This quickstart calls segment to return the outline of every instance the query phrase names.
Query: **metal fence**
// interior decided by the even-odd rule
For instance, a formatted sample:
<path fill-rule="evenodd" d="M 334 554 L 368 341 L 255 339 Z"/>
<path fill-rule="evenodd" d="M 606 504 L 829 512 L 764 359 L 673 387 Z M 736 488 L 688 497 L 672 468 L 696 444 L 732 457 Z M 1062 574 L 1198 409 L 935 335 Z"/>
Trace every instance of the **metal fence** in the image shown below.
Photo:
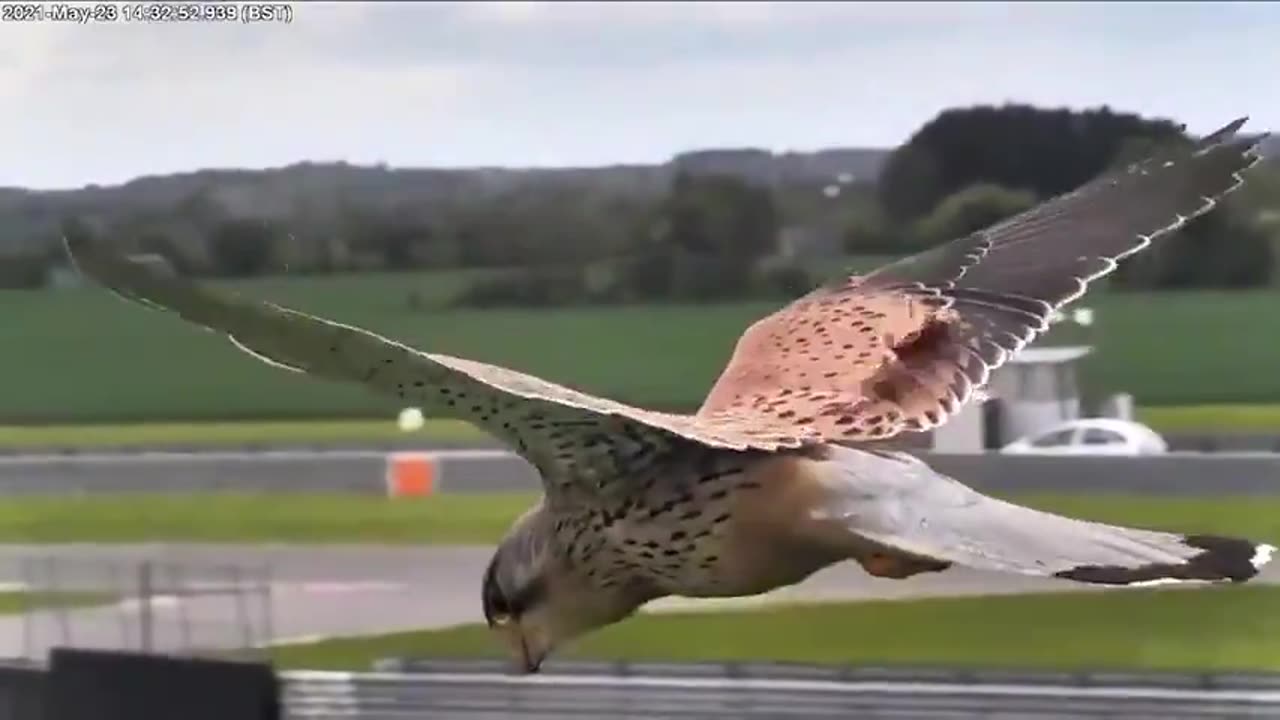
<path fill-rule="evenodd" d="M 674 665 L 623 668 L 598 666 L 528 677 L 515 677 L 482 669 L 446 668 L 425 672 L 336 673 L 308 671 L 282 673 L 285 714 L 294 719 L 401 720 L 407 718 L 480 718 L 672 720 L 750 718 L 813 720 L 824 718 L 1077 718 L 1176 719 L 1280 717 L 1280 678 L 1269 676 L 1124 676 L 1017 673 L 964 673 L 948 670 L 930 672 L 869 668 Z"/>
<path fill-rule="evenodd" d="M 142 558 L 127 561 L 35 555 L 13 558 L 13 566 L 0 569 L 4 576 L 17 580 L 6 584 L 10 589 L 21 590 L 28 604 L 22 613 L 0 618 L 0 658 L 42 661 L 53 647 L 106 648 L 205 656 L 228 655 L 242 657 L 273 642 L 274 637 L 271 568 L 267 566 L 182 562 Z"/>

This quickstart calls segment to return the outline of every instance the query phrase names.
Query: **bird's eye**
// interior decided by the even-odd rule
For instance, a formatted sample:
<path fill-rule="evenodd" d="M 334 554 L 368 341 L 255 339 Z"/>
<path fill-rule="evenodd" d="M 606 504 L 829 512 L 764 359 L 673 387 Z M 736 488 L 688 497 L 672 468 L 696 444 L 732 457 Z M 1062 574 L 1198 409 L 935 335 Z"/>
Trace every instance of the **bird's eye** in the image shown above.
<path fill-rule="evenodd" d="M 506 624 L 511 620 L 511 613 L 510 606 L 500 594 L 495 594 L 486 599 L 485 613 L 486 619 L 490 627 Z"/>

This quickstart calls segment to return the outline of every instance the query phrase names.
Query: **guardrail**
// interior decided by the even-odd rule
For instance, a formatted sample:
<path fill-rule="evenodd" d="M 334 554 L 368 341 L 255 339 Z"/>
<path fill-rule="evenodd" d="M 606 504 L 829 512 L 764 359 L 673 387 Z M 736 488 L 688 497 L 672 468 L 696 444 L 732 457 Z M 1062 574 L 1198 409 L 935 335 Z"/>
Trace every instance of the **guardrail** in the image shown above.
<path fill-rule="evenodd" d="M 1216 433 L 1194 432 L 1163 432 L 1162 436 L 1171 450 L 1212 453 L 1219 452 L 1280 452 L 1280 432 L 1228 432 Z"/>
<path fill-rule="evenodd" d="M 282 673 L 284 707 L 289 718 L 368 720 L 412 718 L 626 718 L 650 720 L 763 718 L 805 720 L 858 717 L 963 718 L 1015 717 L 1020 718 L 1280 718 L 1280 679 L 1273 676 L 1131 675 L 927 671 L 884 668 L 834 668 L 791 666 L 714 666 L 710 665 L 584 666 L 573 672 L 549 671 L 537 676 L 517 677 L 489 670 L 441 664 L 431 671 L 355 673 L 304 671 Z"/>
<path fill-rule="evenodd" d="M 776 720 L 897 717 L 958 720 L 1006 718 L 1124 718 L 1128 720 L 1188 720 L 1280 717 L 1280 676 L 1079 672 L 1075 673 L 876 667 L 838 667 L 777 664 L 624 664 L 555 662 L 541 675 L 519 677 L 506 674 L 497 663 L 439 661 L 381 663 L 401 670 L 360 673 L 312 671 L 276 672 L 282 716 L 291 720 L 495 720 L 504 718 L 586 720 L 625 718 L 632 720 L 731 720 L 766 717 Z M 47 694 L 48 667 L 41 663 L 0 667 L 0 719 L 29 720 L 40 717 Z"/>

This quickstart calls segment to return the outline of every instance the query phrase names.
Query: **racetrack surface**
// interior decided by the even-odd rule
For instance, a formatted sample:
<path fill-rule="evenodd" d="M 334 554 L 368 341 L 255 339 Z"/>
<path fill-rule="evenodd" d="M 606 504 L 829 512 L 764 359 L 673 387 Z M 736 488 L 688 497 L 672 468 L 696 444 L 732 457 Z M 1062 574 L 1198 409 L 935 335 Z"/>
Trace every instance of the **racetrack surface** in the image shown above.
<path fill-rule="evenodd" d="M 200 646 L 218 648 L 441 627 L 480 621 L 480 578 L 491 547 L 265 546 L 139 545 L 98 547 L 86 545 L 36 546 L 0 546 L 0 583 L 58 589 L 118 590 L 126 597 L 138 595 L 138 568 L 144 559 L 152 562 L 152 648 Z M 902 580 L 869 577 L 854 563 L 844 563 L 817 573 L 798 585 L 754 598 L 723 600 L 663 599 L 650 604 L 648 611 L 688 610 L 767 602 L 908 598 L 1055 591 L 1098 591 L 1103 589 L 1051 579 L 1021 577 L 960 569 Z M 69 643 L 89 647 L 138 647 L 141 641 L 141 609 L 135 600 L 102 608 L 33 613 L 26 621 L 20 617 L 0 618 L 0 655 L 7 657 L 41 657 L 50 646 Z M 174 597 L 173 584 L 189 590 L 211 585 L 241 587 L 246 592 L 206 596 Z M 270 568 L 270 617 L 265 595 L 253 594 L 255 572 Z M 1280 583 L 1280 565 L 1272 563 L 1259 578 L 1265 583 Z"/>

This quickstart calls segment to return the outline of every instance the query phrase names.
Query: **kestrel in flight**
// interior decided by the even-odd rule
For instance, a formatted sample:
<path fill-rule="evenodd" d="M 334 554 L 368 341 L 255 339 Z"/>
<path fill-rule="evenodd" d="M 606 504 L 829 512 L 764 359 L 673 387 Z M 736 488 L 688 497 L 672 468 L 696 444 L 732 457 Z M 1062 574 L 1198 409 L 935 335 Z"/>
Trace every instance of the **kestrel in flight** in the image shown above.
<path fill-rule="evenodd" d="M 885 449 L 879 441 L 941 425 L 985 385 L 991 373 L 1047 327 L 1047 318 L 1127 257 L 1204 212 L 1242 183 L 1242 173 L 1258 161 L 1255 139 L 1237 138 L 1242 118 L 1188 147 L 1166 151 L 1112 172 L 1010 219 L 901 261 L 818 288 L 748 328 L 702 406 L 690 415 L 636 408 L 486 363 L 420 351 L 357 328 L 164 277 L 78 237 L 67 237 L 67 248 L 79 270 L 118 294 L 227 336 L 239 348 L 272 365 L 328 379 L 357 383 L 433 414 L 468 420 L 506 443 L 539 470 L 545 492 L 500 542 L 481 582 L 486 621 L 501 634 L 523 671 L 533 672 L 551 651 L 573 637 L 626 618 L 645 602 L 669 595 L 699 597 L 752 595 L 797 582 L 831 564 L 852 558 L 875 577 L 901 578 L 961 566 L 1115 586 L 1173 581 L 1243 581 L 1254 577 L 1275 548 L 1243 539 L 1131 529 L 1062 517 L 984 496 L 905 453 Z"/>

